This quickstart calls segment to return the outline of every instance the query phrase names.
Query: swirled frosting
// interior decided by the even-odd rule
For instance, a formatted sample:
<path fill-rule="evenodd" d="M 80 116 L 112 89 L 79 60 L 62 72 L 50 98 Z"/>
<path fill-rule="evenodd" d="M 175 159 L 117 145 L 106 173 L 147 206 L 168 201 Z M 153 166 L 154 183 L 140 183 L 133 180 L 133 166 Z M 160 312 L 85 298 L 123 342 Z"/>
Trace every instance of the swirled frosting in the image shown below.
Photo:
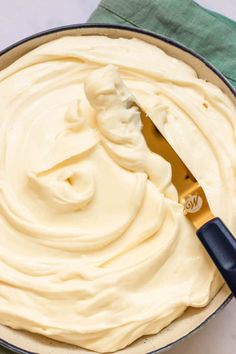
<path fill-rule="evenodd" d="M 142 134 L 140 117 L 135 102 L 153 119 L 172 144 L 204 188 L 213 212 L 219 216 L 235 231 L 236 189 L 236 167 L 235 106 L 216 86 L 198 78 L 193 69 L 184 63 L 167 55 L 160 49 L 137 39 L 113 39 L 102 36 L 79 36 L 62 38 L 39 47 L 19 59 L 0 73 L 0 319 L 0 323 L 18 329 L 23 329 L 99 352 L 117 351 L 143 335 L 156 333 L 183 313 L 188 306 L 199 307 L 206 306 L 222 284 L 218 273 L 196 238 L 194 229 L 185 218 L 176 191 L 171 182 L 171 167 L 164 159 L 149 150 Z"/>

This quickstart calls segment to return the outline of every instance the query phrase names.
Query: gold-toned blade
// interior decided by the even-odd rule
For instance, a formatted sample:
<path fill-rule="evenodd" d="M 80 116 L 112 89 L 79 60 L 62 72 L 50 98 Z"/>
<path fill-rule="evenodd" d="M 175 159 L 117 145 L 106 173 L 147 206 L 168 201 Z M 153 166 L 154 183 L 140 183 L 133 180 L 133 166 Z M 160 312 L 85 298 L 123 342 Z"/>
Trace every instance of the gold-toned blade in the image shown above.
<path fill-rule="evenodd" d="M 172 170 L 172 181 L 178 192 L 179 200 L 184 206 L 184 213 L 189 218 L 196 228 L 198 228 L 214 217 L 211 211 L 207 200 L 204 191 L 186 166 L 175 151 L 157 128 L 149 117 L 145 113 L 141 111 L 141 117 L 143 125 L 142 131 L 147 144 L 151 151 L 160 155 L 171 164 Z"/>

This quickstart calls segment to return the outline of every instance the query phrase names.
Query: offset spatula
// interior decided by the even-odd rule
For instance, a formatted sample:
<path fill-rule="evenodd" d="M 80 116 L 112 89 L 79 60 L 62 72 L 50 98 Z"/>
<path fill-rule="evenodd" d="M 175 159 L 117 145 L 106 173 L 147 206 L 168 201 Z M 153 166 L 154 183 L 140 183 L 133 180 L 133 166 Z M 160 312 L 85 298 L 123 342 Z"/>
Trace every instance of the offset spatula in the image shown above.
<path fill-rule="evenodd" d="M 141 117 L 143 124 L 143 135 L 150 150 L 160 155 L 170 162 L 172 169 L 172 180 L 178 192 L 180 201 L 183 201 L 184 209 L 184 213 L 197 229 L 196 234 L 211 257 L 229 287 L 236 298 L 236 240 L 220 218 L 213 216 L 207 201 L 204 191 L 191 173 L 177 154 L 161 133 L 156 127 L 150 118 L 141 111 Z"/>

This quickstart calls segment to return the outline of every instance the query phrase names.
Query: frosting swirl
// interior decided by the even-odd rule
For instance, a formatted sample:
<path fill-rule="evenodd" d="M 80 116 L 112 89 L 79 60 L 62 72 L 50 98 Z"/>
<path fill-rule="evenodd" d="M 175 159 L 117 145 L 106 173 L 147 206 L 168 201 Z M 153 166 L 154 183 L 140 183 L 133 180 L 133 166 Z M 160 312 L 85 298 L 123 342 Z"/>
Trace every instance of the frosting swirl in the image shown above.
<path fill-rule="evenodd" d="M 171 166 L 163 158 L 149 151 L 142 133 L 142 126 L 136 102 L 154 119 L 158 127 L 169 140 L 204 188 L 213 212 L 221 217 L 232 230 L 236 230 L 234 214 L 236 202 L 236 137 L 235 108 L 232 102 L 215 86 L 198 78 L 194 70 L 184 63 L 167 55 L 158 48 L 136 39 L 113 39 L 102 36 L 63 37 L 39 47 L 25 55 L 0 73 L 0 232 L 0 322 L 11 327 L 29 330 L 62 341 L 100 352 L 108 352 L 121 349 L 142 335 L 156 333 L 179 316 L 190 306 L 206 306 L 222 284 L 222 280 L 195 236 L 195 231 L 183 215 L 183 209 L 171 180 Z"/>

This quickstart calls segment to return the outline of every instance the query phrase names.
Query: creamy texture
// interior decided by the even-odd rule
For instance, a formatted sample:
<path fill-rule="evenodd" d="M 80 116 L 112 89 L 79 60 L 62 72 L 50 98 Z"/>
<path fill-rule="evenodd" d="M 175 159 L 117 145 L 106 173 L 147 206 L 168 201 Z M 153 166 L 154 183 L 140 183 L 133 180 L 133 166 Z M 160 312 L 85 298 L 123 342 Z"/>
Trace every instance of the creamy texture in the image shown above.
<path fill-rule="evenodd" d="M 142 335 L 156 333 L 179 316 L 190 306 L 199 307 L 207 305 L 222 284 L 220 277 L 197 239 L 193 228 L 184 217 L 175 189 L 171 183 L 171 167 L 165 160 L 148 149 L 141 132 L 140 116 L 134 103 L 138 103 L 168 138 L 204 188 L 213 212 L 224 220 L 235 233 L 236 187 L 236 167 L 235 106 L 217 87 L 198 78 L 192 68 L 166 54 L 158 48 L 136 39 L 112 39 L 101 36 L 62 37 L 33 50 L 0 73 L 0 267 L 0 324 L 43 334 L 52 338 L 100 352 L 115 351 L 127 345 Z"/>

